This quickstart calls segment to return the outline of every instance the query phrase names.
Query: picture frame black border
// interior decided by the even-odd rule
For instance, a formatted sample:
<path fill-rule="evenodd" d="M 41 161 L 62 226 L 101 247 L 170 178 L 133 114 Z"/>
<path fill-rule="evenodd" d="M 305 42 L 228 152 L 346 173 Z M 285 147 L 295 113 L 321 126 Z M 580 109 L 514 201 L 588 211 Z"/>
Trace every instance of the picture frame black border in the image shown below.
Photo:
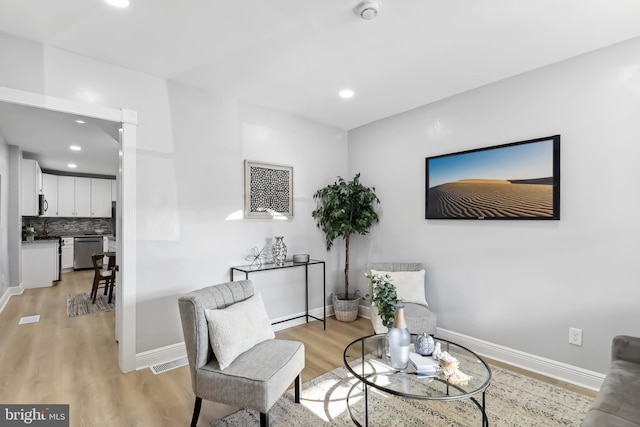
<path fill-rule="evenodd" d="M 528 220 L 560 220 L 560 148 L 561 134 L 550 136 L 496 145 L 427 157 L 425 159 L 425 219 L 428 220 Z M 429 160 L 490 150 L 495 150 L 503 148 L 552 140 L 553 144 L 553 212 L 552 216 L 502 217 L 474 217 L 470 216 L 448 217 L 434 217 L 432 218 L 428 217 L 429 193 Z"/>

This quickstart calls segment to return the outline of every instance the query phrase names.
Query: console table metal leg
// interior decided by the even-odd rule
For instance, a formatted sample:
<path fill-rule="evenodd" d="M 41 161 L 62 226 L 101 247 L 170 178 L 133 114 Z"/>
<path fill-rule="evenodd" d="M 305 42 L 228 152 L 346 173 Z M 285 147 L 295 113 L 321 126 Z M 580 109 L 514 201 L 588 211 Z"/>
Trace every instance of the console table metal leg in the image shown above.
<path fill-rule="evenodd" d="M 326 267 L 324 262 L 322 262 L 323 274 L 323 296 L 322 294 L 323 300 L 323 329 L 326 330 L 326 270 L 325 266 Z"/>
<path fill-rule="evenodd" d="M 308 285 L 308 265 L 305 265 L 305 307 L 306 319 L 306 323 L 309 323 L 309 304 L 308 300 L 309 296 Z"/>

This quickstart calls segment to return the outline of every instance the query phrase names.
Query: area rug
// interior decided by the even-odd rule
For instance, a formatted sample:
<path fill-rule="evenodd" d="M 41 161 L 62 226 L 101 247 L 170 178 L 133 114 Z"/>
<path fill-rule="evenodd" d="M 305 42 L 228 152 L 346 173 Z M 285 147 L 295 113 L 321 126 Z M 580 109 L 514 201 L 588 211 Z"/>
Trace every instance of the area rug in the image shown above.
<path fill-rule="evenodd" d="M 593 399 L 583 395 L 491 365 L 493 377 L 486 395 L 486 408 L 490 426 L 535 427 L 580 426 Z M 304 384 L 299 405 L 293 402 L 293 390 L 287 391 L 269 412 L 270 425 L 274 427 L 311 427 L 328 425 L 333 426 L 354 426 L 346 407 L 346 395 L 355 380 L 349 376 L 344 368 L 338 368 Z M 369 387 L 369 426 L 406 426 L 459 427 L 482 426 L 481 411 L 468 399 L 449 401 L 421 401 L 402 398 L 381 393 Z M 241 410 L 212 423 L 212 427 L 242 427 L 259 424 L 259 413 L 252 410 Z M 363 392 L 359 387 L 351 395 L 350 402 L 359 422 L 364 425 Z"/>
<path fill-rule="evenodd" d="M 90 314 L 113 311 L 115 308 L 115 294 L 113 297 L 111 303 L 108 303 L 108 295 L 103 295 L 100 291 L 96 297 L 96 301 L 94 304 L 88 293 L 70 294 L 67 297 L 67 317 L 75 317 Z"/>

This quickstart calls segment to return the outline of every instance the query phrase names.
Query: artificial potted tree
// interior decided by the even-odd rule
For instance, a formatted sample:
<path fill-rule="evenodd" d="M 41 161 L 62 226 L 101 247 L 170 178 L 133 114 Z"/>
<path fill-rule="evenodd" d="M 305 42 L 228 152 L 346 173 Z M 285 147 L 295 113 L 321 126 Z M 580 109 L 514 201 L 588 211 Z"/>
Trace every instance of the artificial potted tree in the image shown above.
<path fill-rule="evenodd" d="M 336 238 L 343 237 L 345 245 L 344 293 L 332 294 L 332 300 L 336 318 L 341 321 L 350 322 L 357 318 L 360 296 L 356 293 L 349 293 L 349 248 L 351 235 L 355 233 L 365 235 L 373 225 L 379 221 L 378 215 L 374 208 L 380 203 L 373 187 L 366 187 L 360 183 L 360 172 L 349 182 L 338 176 L 335 182 L 317 191 L 313 196 L 318 202 L 318 208 L 312 212 L 312 216 L 316 219 L 317 225 L 325 234 L 327 250 L 330 250 Z"/>

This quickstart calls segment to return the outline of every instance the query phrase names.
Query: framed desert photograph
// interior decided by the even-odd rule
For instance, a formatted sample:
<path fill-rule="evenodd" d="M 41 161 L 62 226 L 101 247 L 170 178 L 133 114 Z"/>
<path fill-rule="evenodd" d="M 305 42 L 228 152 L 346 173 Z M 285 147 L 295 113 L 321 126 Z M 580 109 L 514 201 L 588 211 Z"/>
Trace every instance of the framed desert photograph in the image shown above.
<path fill-rule="evenodd" d="M 560 220 L 560 135 L 553 136 L 465 151 L 426 158 L 426 219 L 463 219 Z"/>
<path fill-rule="evenodd" d="M 245 218 L 262 218 L 285 219 L 293 217 L 293 167 L 245 160 L 244 166 L 245 178 L 245 193 L 244 214 Z"/>

